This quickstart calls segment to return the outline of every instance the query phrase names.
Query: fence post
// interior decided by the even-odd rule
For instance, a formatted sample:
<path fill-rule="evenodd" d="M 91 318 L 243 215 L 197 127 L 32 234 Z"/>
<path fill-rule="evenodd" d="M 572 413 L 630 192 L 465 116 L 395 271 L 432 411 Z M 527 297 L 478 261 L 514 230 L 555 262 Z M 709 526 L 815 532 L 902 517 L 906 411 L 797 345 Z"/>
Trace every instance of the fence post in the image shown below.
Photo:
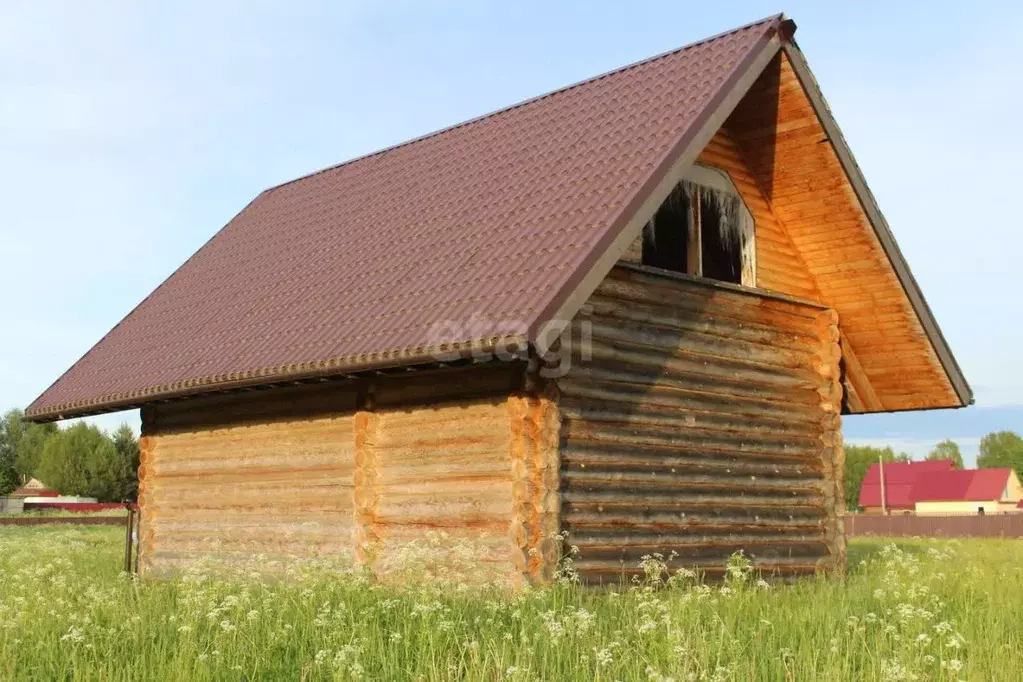
<path fill-rule="evenodd" d="M 132 572 L 132 556 L 134 516 L 134 511 L 130 504 L 125 504 L 128 512 L 126 520 L 125 550 L 124 561 L 124 570 L 127 574 Z"/>
<path fill-rule="evenodd" d="M 134 514 L 133 537 L 135 540 L 134 573 L 138 574 L 139 568 L 140 553 L 139 548 L 140 546 L 138 540 L 140 536 L 141 513 L 135 503 L 132 508 Z"/>

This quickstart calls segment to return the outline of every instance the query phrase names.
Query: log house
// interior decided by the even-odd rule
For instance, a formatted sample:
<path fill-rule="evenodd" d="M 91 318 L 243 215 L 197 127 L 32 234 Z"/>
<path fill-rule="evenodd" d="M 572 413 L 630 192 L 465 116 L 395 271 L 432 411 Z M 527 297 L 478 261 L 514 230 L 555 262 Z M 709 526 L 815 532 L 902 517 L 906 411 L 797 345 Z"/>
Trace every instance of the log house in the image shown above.
<path fill-rule="evenodd" d="M 42 422 L 139 407 L 142 418 L 140 484 L 141 564 L 145 570 L 170 570 L 209 555 L 297 557 L 350 554 L 381 572 L 398 548 L 435 530 L 486 544 L 487 562 L 514 582 L 548 582 L 559 559 L 558 533 L 580 548 L 577 569 L 588 582 L 608 582 L 635 571 L 643 554 L 675 552 L 679 563 L 718 573 L 731 553 L 743 549 L 759 569 L 782 576 L 844 567 L 841 414 L 968 406 L 970 391 L 794 39 L 795 23 L 779 15 L 268 190 L 255 199 L 28 408 L 27 417 Z"/>

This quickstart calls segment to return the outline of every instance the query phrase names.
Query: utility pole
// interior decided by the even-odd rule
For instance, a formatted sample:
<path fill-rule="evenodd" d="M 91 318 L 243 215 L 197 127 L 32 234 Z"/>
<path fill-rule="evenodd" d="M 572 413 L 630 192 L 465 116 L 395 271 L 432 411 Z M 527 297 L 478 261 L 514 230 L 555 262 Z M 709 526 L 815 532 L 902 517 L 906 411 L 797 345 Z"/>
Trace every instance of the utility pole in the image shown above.
<path fill-rule="evenodd" d="M 880 482 L 881 504 L 881 508 L 882 514 L 887 514 L 885 481 L 883 467 L 883 460 L 881 455 L 879 455 L 879 470 Z"/>

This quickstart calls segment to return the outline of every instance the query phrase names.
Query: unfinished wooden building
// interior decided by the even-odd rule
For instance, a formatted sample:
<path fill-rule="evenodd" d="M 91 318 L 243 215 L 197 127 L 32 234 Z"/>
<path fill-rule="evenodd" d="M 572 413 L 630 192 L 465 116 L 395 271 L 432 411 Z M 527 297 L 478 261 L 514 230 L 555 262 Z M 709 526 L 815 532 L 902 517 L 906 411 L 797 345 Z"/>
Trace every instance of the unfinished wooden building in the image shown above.
<path fill-rule="evenodd" d="M 676 552 L 680 563 L 717 571 L 740 548 L 763 570 L 791 576 L 844 565 L 841 414 L 964 406 L 972 396 L 795 42 L 793 23 L 779 15 L 263 192 L 28 408 L 30 419 L 53 420 L 132 408 L 142 410 L 141 563 L 148 569 L 171 568 L 211 552 L 284 557 L 353 553 L 378 568 L 402 545 L 435 529 L 488 543 L 490 561 L 514 580 L 546 581 L 558 559 L 554 534 L 563 533 L 581 550 L 577 567 L 587 581 L 615 580 L 650 552 Z"/>

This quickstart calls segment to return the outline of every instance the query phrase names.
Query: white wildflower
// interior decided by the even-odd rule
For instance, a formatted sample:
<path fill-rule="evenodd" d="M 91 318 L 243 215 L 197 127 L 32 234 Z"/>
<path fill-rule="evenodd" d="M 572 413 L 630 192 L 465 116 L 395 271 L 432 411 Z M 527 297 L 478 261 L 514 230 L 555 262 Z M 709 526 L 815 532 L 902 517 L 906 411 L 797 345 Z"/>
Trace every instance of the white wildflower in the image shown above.
<path fill-rule="evenodd" d="M 610 648 L 603 648 L 598 650 L 595 649 L 595 657 L 598 664 L 602 667 L 606 667 L 613 662 L 613 654 Z"/>
<path fill-rule="evenodd" d="M 67 641 L 73 643 L 82 643 L 85 639 L 84 631 L 77 627 L 73 626 L 69 628 L 67 633 L 60 637 L 60 641 L 64 642 Z"/>

